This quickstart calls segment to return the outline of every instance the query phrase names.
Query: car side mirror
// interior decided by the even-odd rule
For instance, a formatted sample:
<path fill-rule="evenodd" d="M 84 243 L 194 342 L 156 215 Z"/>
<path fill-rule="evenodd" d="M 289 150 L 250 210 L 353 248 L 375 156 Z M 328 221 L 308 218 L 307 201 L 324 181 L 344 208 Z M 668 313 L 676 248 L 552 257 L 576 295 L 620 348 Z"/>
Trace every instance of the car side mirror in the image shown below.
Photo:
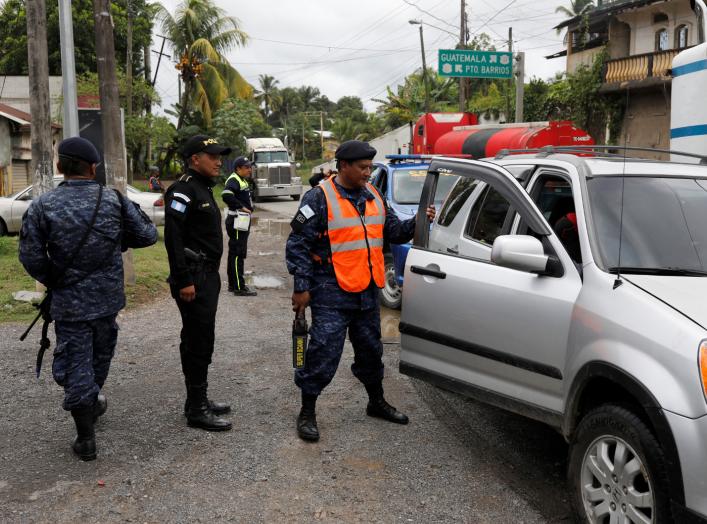
<path fill-rule="evenodd" d="M 526 235 L 503 235 L 496 238 L 493 244 L 491 255 L 491 261 L 500 266 L 527 272 L 544 274 L 547 273 L 550 260 L 549 256 L 545 254 L 543 246 L 540 240 L 532 236 Z"/>

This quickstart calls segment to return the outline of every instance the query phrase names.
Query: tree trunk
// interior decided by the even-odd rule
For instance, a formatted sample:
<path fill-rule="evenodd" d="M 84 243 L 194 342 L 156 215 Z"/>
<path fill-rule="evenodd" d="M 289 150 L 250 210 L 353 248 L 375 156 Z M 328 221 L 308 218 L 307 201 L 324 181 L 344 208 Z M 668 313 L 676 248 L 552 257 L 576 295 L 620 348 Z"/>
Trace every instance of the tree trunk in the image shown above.
<path fill-rule="evenodd" d="M 104 162 L 106 177 L 106 184 L 117 189 L 122 193 L 126 194 L 126 170 L 125 150 L 116 69 L 115 49 L 112 22 L 110 12 L 110 2 L 106 0 L 93 0 L 95 24 L 96 54 L 98 66 L 99 89 L 101 108 L 101 120 L 103 136 L 104 156 Z M 132 262 L 132 254 L 129 250 L 124 255 L 125 280 L 127 284 L 135 284 L 135 274 Z"/>
<path fill-rule="evenodd" d="M 46 7 L 45 0 L 28 0 L 26 4 L 29 86 L 31 122 L 31 153 L 30 168 L 33 179 L 33 194 L 35 198 L 53 188 L 53 155 L 49 84 Z"/>

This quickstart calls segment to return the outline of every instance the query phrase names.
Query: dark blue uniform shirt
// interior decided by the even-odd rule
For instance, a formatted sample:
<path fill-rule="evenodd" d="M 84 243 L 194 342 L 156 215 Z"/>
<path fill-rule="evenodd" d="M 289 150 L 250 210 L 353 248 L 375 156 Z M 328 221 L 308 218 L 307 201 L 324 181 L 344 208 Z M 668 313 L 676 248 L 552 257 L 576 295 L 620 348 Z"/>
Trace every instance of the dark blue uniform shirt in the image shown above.
<path fill-rule="evenodd" d="M 331 261 L 331 250 L 328 237 L 324 235 L 328 228 L 327 207 L 326 198 L 322 189 L 317 187 L 304 194 L 301 201 L 299 215 L 308 205 L 313 214 L 304 223 L 298 232 L 293 229 L 289 236 L 286 247 L 286 261 L 288 270 L 294 277 L 294 288 L 296 292 L 310 291 L 312 304 L 318 306 L 347 309 L 368 309 L 376 306 L 378 298 L 378 289 L 373 280 L 365 291 L 358 293 L 346 292 L 339 287 Z M 415 217 L 402 222 L 393 211 L 387 208 L 384 229 L 384 238 L 388 243 L 402 244 L 411 240 L 414 234 Z M 349 190 L 334 182 L 341 196 L 350 201 L 360 212 L 365 212 L 366 201 L 375 198 L 367 189 Z M 316 255 L 322 262 L 315 262 L 312 255 Z"/>
<path fill-rule="evenodd" d="M 57 275 L 64 267 L 89 226 L 98 199 L 99 185 L 95 180 L 68 180 L 61 183 L 56 189 L 42 195 L 33 201 L 24 216 L 20 236 L 19 258 L 29 275 L 53 290 L 51 315 L 57 321 L 87 321 L 115 314 L 125 306 L 123 266 L 121 251 L 121 227 L 133 237 L 135 248 L 154 244 L 157 238 L 157 230 L 147 216 L 140 212 L 130 200 L 123 198 L 124 206 L 114 190 L 104 187 L 102 199 L 93 229 L 86 242 L 62 278 Z"/>

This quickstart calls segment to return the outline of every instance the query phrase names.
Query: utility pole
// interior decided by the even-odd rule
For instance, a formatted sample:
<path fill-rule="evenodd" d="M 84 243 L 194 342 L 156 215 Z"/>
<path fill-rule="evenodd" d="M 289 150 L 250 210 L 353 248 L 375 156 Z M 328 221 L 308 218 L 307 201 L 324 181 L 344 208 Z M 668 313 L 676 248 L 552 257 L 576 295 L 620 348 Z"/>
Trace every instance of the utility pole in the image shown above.
<path fill-rule="evenodd" d="M 306 117 L 307 116 L 303 115 L 302 124 L 302 145 L 303 149 L 302 154 L 302 160 L 305 161 L 306 159 L 305 138 L 305 123 Z"/>
<path fill-rule="evenodd" d="M 425 112 L 428 113 L 430 112 L 429 87 L 427 76 L 426 58 L 425 55 L 424 43 L 423 28 L 422 23 L 420 23 L 419 31 L 420 35 L 421 50 L 422 56 L 423 78 L 425 94 Z"/>
<path fill-rule="evenodd" d="M 151 42 L 149 42 L 144 47 L 143 51 L 144 65 L 144 79 L 146 84 L 150 85 L 151 81 Z M 145 159 L 147 164 L 151 164 L 152 152 L 152 146 L 151 135 L 148 133 L 146 144 L 146 148 Z M 150 116 L 152 107 L 150 97 L 146 93 L 144 101 L 144 107 L 146 115 Z M 152 122 L 150 118 L 149 125 L 152 126 Z"/>
<path fill-rule="evenodd" d="M 50 104 L 46 7 L 45 0 L 26 0 L 29 87 L 31 122 L 30 126 L 31 134 L 31 154 L 30 167 L 33 179 L 33 197 L 36 198 L 40 195 L 53 189 L 53 155 Z"/>
<path fill-rule="evenodd" d="M 122 193 L 126 194 L 126 176 L 125 149 L 123 137 L 118 85 L 116 74 L 116 64 L 113 29 L 110 11 L 111 6 L 109 0 L 93 0 L 95 28 L 96 51 L 101 111 L 101 121 L 103 137 L 103 151 L 106 179 L 106 184 L 117 189 Z M 123 256 L 125 280 L 127 284 L 135 284 L 135 274 L 132 262 L 132 254 L 129 250 Z"/>
<path fill-rule="evenodd" d="M 466 5 L 465 0 L 461 0 L 460 36 L 459 45 L 460 49 L 466 49 Z M 459 100 L 460 112 L 466 112 L 466 103 L 467 93 L 466 95 L 467 82 L 466 78 L 461 77 L 459 80 Z"/>
<path fill-rule="evenodd" d="M 323 124 L 323 118 L 324 112 L 320 110 L 320 137 L 321 149 L 321 153 L 322 159 L 324 156 L 324 138 L 323 131 L 324 133 Z"/>
<path fill-rule="evenodd" d="M 510 122 L 511 104 L 510 95 L 511 97 L 511 88 L 513 84 L 513 79 L 511 79 L 508 86 L 506 98 L 506 123 Z M 513 30 L 511 26 L 508 31 L 508 50 L 511 54 L 513 51 Z"/>
<path fill-rule="evenodd" d="M 61 57 L 63 92 L 63 138 L 79 136 L 78 110 L 77 107 L 77 90 L 75 70 L 74 44 L 71 0 L 59 0 L 58 4 L 59 8 L 59 22 Z"/>
<path fill-rule="evenodd" d="M 515 78 L 516 84 L 516 99 L 515 122 L 524 122 L 524 76 L 525 56 L 524 52 L 520 52 L 515 56 L 516 66 Z"/>

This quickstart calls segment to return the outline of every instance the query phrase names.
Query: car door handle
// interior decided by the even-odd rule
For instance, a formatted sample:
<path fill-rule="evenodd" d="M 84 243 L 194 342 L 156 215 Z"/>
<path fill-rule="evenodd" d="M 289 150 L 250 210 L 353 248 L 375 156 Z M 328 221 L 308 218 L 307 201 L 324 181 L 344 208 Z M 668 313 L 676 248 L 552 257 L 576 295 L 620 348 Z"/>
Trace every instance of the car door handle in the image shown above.
<path fill-rule="evenodd" d="M 424 267 L 416 266 L 412 265 L 410 268 L 411 272 L 422 275 L 430 276 L 441 279 L 446 279 L 446 273 L 436 270 Z"/>
<path fill-rule="evenodd" d="M 457 255 L 459 252 L 458 246 L 453 246 L 455 247 L 447 247 L 446 250 L 448 253 Z"/>

